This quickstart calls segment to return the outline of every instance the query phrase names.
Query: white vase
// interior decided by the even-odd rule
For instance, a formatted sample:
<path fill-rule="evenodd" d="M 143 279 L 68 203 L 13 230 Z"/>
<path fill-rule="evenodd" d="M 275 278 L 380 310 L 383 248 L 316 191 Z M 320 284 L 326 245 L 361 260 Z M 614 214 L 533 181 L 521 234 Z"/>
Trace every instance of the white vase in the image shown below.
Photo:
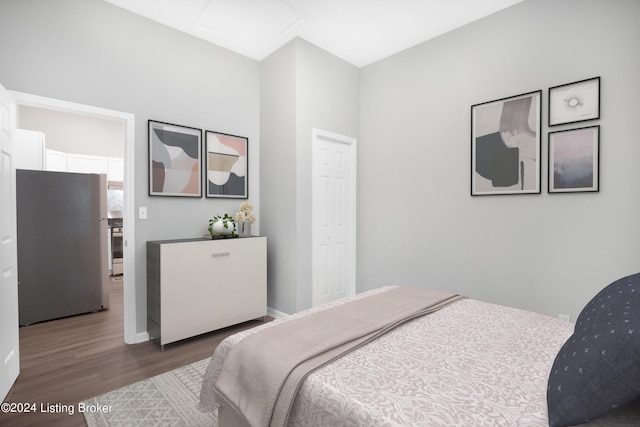
<path fill-rule="evenodd" d="M 214 234 L 219 235 L 229 235 L 233 233 L 235 228 L 235 224 L 233 222 L 229 222 L 227 223 L 227 227 L 226 229 L 222 219 L 215 221 L 212 225 L 212 230 Z"/>

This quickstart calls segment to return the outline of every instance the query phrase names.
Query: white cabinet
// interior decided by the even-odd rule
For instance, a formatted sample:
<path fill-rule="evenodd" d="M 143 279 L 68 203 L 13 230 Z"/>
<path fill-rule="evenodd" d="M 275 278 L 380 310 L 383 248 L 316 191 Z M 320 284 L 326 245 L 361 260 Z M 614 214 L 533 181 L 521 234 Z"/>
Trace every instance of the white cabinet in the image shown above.
<path fill-rule="evenodd" d="M 66 153 L 50 149 L 46 149 L 46 158 L 45 165 L 47 171 L 67 172 L 67 157 Z"/>
<path fill-rule="evenodd" d="M 46 148 L 45 143 L 45 136 L 44 132 L 16 129 L 16 142 L 15 147 L 16 169 L 42 170 L 62 172 L 106 174 L 109 181 L 124 181 L 124 159 L 120 158 L 68 153 Z"/>
<path fill-rule="evenodd" d="M 15 149 L 14 153 L 16 169 L 40 170 L 44 170 L 45 134 L 41 132 L 21 129 L 16 129 L 15 133 L 16 139 Z"/>
<path fill-rule="evenodd" d="M 124 180 L 124 159 L 120 158 L 114 158 L 110 157 L 107 158 L 108 162 L 108 170 L 107 174 L 110 181 L 114 181 L 123 182 Z"/>
<path fill-rule="evenodd" d="M 67 171 L 74 173 L 87 173 L 108 174 L 108 159 L 105 157 L 77 154 L 67 153 Z M 112 180 L 110 176 L 108 180 Z"/>
<path fill-rule="evenodd" d="M 248 237 L 216 240 L 202 239 L 147 241 L 147 328 L 151 339 L 157 339 L 162 345 L 267 315 L 266 290 L 266 237 Z"/>
<path fill-rule="evenodd" d="M 124 179 L 124 159 L 120 158 L 97 156 L 62 152 L 49 149 L 45 149 L 45 169 L 49 171 L 80 173 L 87 173 L 106 174 L 109 181 L 117 181 L 122 182 Z"/>

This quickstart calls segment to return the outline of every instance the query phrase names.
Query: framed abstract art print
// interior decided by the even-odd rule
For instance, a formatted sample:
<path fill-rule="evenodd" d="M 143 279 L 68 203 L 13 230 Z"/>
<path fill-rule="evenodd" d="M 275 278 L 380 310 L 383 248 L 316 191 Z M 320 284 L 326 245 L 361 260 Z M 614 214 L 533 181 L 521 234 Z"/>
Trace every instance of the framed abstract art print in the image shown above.
<path fill-rule="evenodd" d="M 552 132 L 548 133 L 549 145 L 548 153 L 549 159 L 549 176 L 548 189 L 549 193 L 584 192 L 599 192 L 599 152 L 600 126 L 589 127 Z"/>
<path fill-rule="evenodd" d="M 248 138 L 212 131 L 205 131 L 206 143 L 205 153 L 206 163 L 205 174 L 206 188 L 205 193 L 207 198 L 235 198 L 244 199 L 248 198 Z"/>
<path fill-rule="evenodd" d="M 202 197 L 202 130 L 185 126 L 149 120 L 148 125 L 149 153 L 149 196 Z"/>
<path fill-rule="evenodd" d="M 471 106 L 471 195 L 540 194 L 541 158 L 541 90 Z"/>

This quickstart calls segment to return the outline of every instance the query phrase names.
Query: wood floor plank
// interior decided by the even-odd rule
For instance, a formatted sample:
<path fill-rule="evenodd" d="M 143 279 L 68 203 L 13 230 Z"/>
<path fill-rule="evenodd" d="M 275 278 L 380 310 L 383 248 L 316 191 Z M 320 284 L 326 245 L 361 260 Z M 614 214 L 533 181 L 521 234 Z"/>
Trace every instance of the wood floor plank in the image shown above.
<path fill-rule="evenodd" d="M 112 280 L 110 287 L 110 308 L 104 311 L 27 326 L 20 328 L 20 353 L 21 373 L 5 400 L 9 403 L 35 404 L 37 411 L 32 413 L 0 413 L 0 425 L 10 427 L 32 426 L 36 425 L 82 427 L 86 426 L 83 415 L 77 412 L 78 403 L 87 399 L 200 360 L 211 356 L 217 345 L 226 337 L 236 332 L 262 324 L 262 320 L 255 320 L 165 346 L 164 352 L 156 342 L 147 342 L 135 345 L 124 345 L 123 289 L 122 280 Z M 73 416 L 66 411 L 61 413 L 41 412 L 41 409 L 57 409 L 74 408 Z"/>

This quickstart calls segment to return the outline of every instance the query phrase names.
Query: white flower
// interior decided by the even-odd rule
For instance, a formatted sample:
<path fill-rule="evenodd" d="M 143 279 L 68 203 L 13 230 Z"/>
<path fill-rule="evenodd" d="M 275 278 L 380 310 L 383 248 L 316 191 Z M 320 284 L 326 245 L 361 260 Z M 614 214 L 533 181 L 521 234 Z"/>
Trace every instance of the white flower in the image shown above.
<path fill-rule="evenodd" d="M 244 223 L 246 222 L 251 224 L 256 220 L 255 216 L 252 212 L 253 207 L 251 203 L 245 202 L 240 205 L 239 210 L 235 215 L 235 220 L 240 223 Z"/>

